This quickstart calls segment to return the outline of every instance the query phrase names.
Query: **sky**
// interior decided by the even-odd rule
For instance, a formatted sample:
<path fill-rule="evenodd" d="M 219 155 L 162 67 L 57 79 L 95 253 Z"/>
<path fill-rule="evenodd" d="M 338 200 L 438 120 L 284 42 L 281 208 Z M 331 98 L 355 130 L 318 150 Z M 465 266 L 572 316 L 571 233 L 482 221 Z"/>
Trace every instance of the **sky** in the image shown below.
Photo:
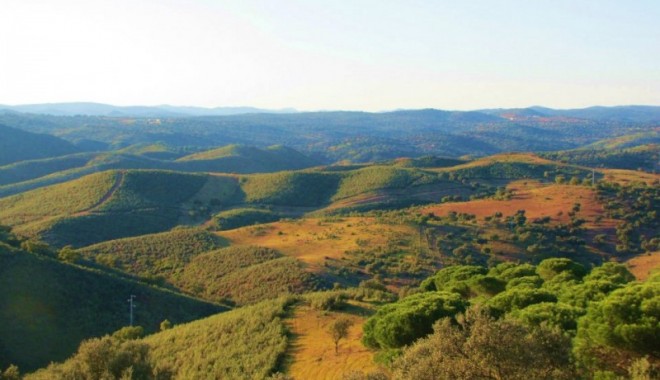
<path fill-rule="evenodd" d="M 539 105 L 558 108 L 635 104 L 660 105 L 660 1 L 654 0 L 346 0 L 279 0 L 265 1 L 235 0 L 2 0 L 0 7 L 0 105 L 85 101 L 122 105 L 179 105 L 213 107 L 250 106 L 273 109 L 293 107 L 299 110 L 378 110 L 433 108 L 458 110 Z"/>

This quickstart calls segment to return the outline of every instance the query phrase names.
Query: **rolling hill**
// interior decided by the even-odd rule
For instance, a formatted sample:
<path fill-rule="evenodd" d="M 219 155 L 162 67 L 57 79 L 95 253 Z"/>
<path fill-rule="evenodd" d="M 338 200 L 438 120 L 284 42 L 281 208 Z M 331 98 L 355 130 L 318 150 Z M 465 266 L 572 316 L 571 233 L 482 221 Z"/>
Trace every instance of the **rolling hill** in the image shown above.
<path fill-rule="evenodd" d="M 6 126 L 0 124 L 0 166 L 12 163 L 27 160 L 54 157 L 80 152 L 81 151 L 71 143 L 51 135 L 34 133 Z"/>
<path fill-rule="evenodd" d="M 23 370 L 31 370 L 44 366 L 50 362 L 62 360 L 72 354 L 83 339 L 112 332 L 129 324 L 127 299 L 132 295 L 136 295 L 135 321 L 149 332 L 157 331 L 160 322 L 167 319 L 175 323 L 183 323 L 226 310 L 222 307 L 105 273 L 63 263 L 50 258 L 20 251 L 0 252 L 0 343 L 0 366 L 5 367 L 10 363 L 18 364 Z"/>
<path fill-rule="evenodd" d="M 181 157 L 182 153 L 178 150 L 161 144 L 140 144 L 110 152 L 83 153 L 53 158 L 25 161 L 0 167 L 0 197 L 10 195 L 45 186 L 63 182 L 96 172 L 113 169 L 146 169 L 169 170 L 188 172 L 253 173 L 265 173 L 286 170 L 295 170 L 316 166 L 320 163 L 292 149 L 280 146 L 273 146 L 263 149 L 245 146 L 232 145 Z"/>
<path fill-rule="evenodd" d="M 429 109 L 376 113 L 336 111 L 281 114 L 250 114 L 219 116 L 180 117 L 82 116 L 55 116 L 32 114 L 8 113 L 0 114 L 0 123 L 34 132 L 51 134 L 88 148 L 93 146 L 111 150 L 121 149 L 134 144 L 152 144 L 158 141 L 173 147 L 193 147 L 197 150 L 214 148 L 231 144 L 265 147 L 275 144 L 287 146 L 327 163 L 349 160 L 360 162 L 395 159 L 399 157 L 431 155 L 458 157 L 466 155 L 482 156 L 514 150 L 521 151 L 552 151 L 574 149 L 602 140 L 652 131 L 657 127 L 658 107 L 611 107 L 577 110 L 556 110 L 537 108 L 521 110 L 448 111 Z"/>

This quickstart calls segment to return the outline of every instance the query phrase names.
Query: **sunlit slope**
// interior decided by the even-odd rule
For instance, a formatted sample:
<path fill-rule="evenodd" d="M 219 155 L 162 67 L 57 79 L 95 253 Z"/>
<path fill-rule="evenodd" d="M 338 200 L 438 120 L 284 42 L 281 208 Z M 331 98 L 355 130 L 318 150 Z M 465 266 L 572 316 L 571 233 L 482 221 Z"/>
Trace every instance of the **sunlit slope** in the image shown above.
<path fill-rule="evenodd" d="M 84 258 L 134 275 L 153 279 L 164 278 L 170 278 L 177 275 L 190 261 L 195 255 L 228 245 L 223 239 L 202 229 L 194 228 L 179 228 L 167 232 L 143 235 L 138 237 L 126 238 L 108 241 L 83 248 L 78 251 Z"/>
<path fill-rule="evenodd" d="M 167 319 L 181 323 L 222 311 L 220 307 L 142 284 L 95 271 L 88 270 L 30 254 L 18 252 L 0 255 L 0 366 L 5 367 L 10 363 L 17 364 L 24 371 L 47 365 L 51 361 L 62 360 L 72 354 L 83 339 L 112 332 L 129 323 L 127 299 L 132 295 L 136 295 L 135 322 L 149 331 L 157 331 L 160 322 Z"/>
<path fill-rule="evenodd" d="M 14 226 L 16 232 L 41 238 L 53 244 L 60 246 L 70 244 L 77 246 L 87 245 L 102 241 L 163 231 L 174 227 L 178 222 L 181 212 L 180 206 L 199 191 L 209 179 L 207 175 L 181 173 L 161 171 L 109 171 L 88 176 L 70 182 L 28 192 L 0 200 L 0 222 Z"/>
<path fill-rule="evenodd" d="M 182 269 L 181 273 L 172 277 L 171 282 L 182 289 L 205 299 L 217 302 L 230 302 L 242 305 L 254 303 L 287 294 L 297 294 L 327 286 L 320 277 L 308 271 L 306 265 L 302 262 L 272 249 L 254 246 L 233 246 L 222 249 L 201 254 L 193 258 L 189 264 Z"/>
<path fill-rule="evenodd" d="M 242 308 L 183 325 L 171 329 L 148 337 L 144 340 L 151 348 L 151 356 L 156 364 L 171 368 L 175 374 L 175 379 L 264 379 L 277 370 L 288 344 L 287 332 L 284 320 L 290 306 L 286 299 L 280 299 Z"/>

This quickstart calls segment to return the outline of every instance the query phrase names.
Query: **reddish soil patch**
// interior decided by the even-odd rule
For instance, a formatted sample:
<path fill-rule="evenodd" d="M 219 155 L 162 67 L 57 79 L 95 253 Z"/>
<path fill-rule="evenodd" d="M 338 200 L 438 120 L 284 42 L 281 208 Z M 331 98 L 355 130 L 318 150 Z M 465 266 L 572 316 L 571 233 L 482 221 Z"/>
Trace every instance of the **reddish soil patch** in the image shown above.
<path fill-rule="evenodd" d="M 554 221 L 567 222 L 569 218 L 567 214 L 572 208 L 575 203 L 580 203 L 581 207 L 580 216 L 588 221 L 588 226 L 602 228 L 610 227 L 612 221 L 604 220 L 595 225 L 594 219 L 603 214 L 604 210 L 602 205 L 597 201 L 595 192 L 590 188 L 582 186 L 560 185 L 543 185 L 535 181 L 519 181 L 511 183 L 508 187 L 515 194 L 508 200 L 501 200 L 487 199 L 464 202 L 447 203 L 423 208 L 424 213 L 433 213 L 439 216 L 446 215 L 451 212 L 474 214 L 480 219 L 500 211 L 504 216 L 514 215 L 518 210 L 525 210 L 526 216 L 530 219 L 549 216 Z"/>

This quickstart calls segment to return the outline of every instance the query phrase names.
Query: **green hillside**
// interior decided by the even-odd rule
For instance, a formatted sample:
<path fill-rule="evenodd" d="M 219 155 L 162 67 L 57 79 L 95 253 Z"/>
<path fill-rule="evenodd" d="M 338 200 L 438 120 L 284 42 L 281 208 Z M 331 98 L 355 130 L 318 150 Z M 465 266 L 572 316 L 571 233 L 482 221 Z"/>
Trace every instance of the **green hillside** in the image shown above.
<path fill-rule="evenodd" d="M 160 171 L 110 171 L 90 175 L 76 180 L 20 194 L 0 200 L 0 222 L 14 227 L 19 233 L 37 237 L 58 246 L 69 245 L 82 246 L 119 238 L 165 231 L 177 225 L 179 218 L 182 213 L 181 205 L 199 191 L 208 180 L 208 176 L 199 174 L 190 174 Z"/>
<path fill-rule="evenodd" d="M 0 199 L 0 222 L 17 227 L 17 229 L 24 229 L 31 223 L 69 215 L 91 209 L 109 192 L 120 177 L 120 172 L 105 172 L 90 175 L 80 179 L 53 186 L 19 194 L 11 197 Z"/>
<path fill-rule="evenodd" d="M 320 206 L 327 203 L 335 192 L 339 182 L 339 175 L 332 173 L 327 173 L 308 171 L 288 172 L 264 174 L 242 177 L 242 188 L 246 195 L 246 202 L 251 203 L 290 206 Z"/>
<path fill-rule="evenodd" d="M 171 231 L 154 234 L 144 235 L 137 237 L 113 240 L 97 244 L 78 250 L 83 258 L 138 276 L 148 278 L 170 278 L 177 275 L 190 261 L 193 257 L 203 252 L 210 251 L 226 245 L 223 239 L 206 231 L 195 228 L 178 228 Z"/>
<path fill-rule="evenodd" d="M 542 154 L 545 158 L 567 163 L 592 167 L 637 170 L 643 170 L 649 172 L 657 172 L 660 168 L 660 145 L 656 143 L 618 149 L 605 147 L 597 149 L 579 149 L 567 151 L 547 153 Z"/>
<path fill-rule="evenodd" d="M 130 347 L 139 347 L 148 353 L 147 362 L 161 374 L 170 374 L 175 379 L 265 379 L 280 367 L 289 343 L 288 329 L 283 320 L 290 310 L 293 300 L 286 298 L 282 298 L 212 316 L 198 321 L 180 325 L 137 341 L 128 342 L 126 346 L 127 355 L 114 366 L 130 366 Z M 44 380 L 56 378 L 89 378 L 91 372 L 88 365 L 93 359 L 89 357 L 89 352 L 99 352 L 94 350 L 96 341 L 92 341 L 85 354 L 81 353 L 63 363 L 51 365 L 46 369 L 27 376 L 25 380 Z"/>
<path fill-rule="evenodd" d="M 320 163 L 304 155 L 295 150 L 281 146 L 274 146 L 264 149 L 238 145 L 227 146 L 183 157 L 177 160 L 172 169 L 187 171 L 201 171 L 235 173 L 255 173 L 272 172 L 284 170 L 294 170 L 307 168 L 318 165 Z"/>
<path fill-rule="evenodd" d="M 188 149 L 184 148 L 174 148 L 161 143 L 149 144 L 142 143 L 129 146 L 115 151 L 73 154 L 54 158 L 48 158 L 23 161 L 4 166 L 0 162 L 0 197 L 9 195 L 71 180 L 96 172 L 114 169 L 136 169 L 169 170 L 184 172 L 251 173 L 266 173 L 287 170 L 296 170 L 317 166 L 319 162 L 289 148 L 278 146 L 261 149 L 254 147 L 232 145 L 182 157 Z"/>
<path fill-rule="evenodd" d="M 333 200 L 336 200 L 382 189 L 404 188 L 434 183 L 439 180 L 438 176 L 434 173 L 430 173 L 415 169 L 409 169 L 381 166 L 370 166 L 365 168 L 349 172 L 343 177 L 337 191 L 333 196 Z"/>
<path fill-rule="evenodd" d="M 279 253 L 269 248 L 234 246 L 215 251 L 204 253 L 194 257 L 179 275 L 174 276 L 172 280 L 175 285 L 202 298 L 218 302 L 229 300 L 238 304 L 254 303 L 262 300 L 275 298 L 283 294 L 298 293 L 315 289 L 323 285 L 321 280 L 314 275 L 305 271 L 304 265 L 291 257 L 284 257 Z"/>
<path fill-rule="evenodd" d="M 83 339 L 108 333 L 127 325 L 129 321 L 127 299 L 132 295 L 136 295 L 135 322 L 150 332 L 157 331 L 161 321 L 167 319 L 175 323 L 191 321 L 224 310 L 221 307 L 134 282 L 59 262 L 53 259 L 17 251 L 11 252 L 0 252 L 0 367 L 4 368 L 10 363 L 18 364 L 24 371 L 44 366 L 51 361 L 60 361 L 72 354 Z"/>
<path fill-rule="evenodd" d="M 19 161 L 61 156 L 79 152 L 79 149 L 72 144 L 68 142 L 51 135 L 33 133 L 18 129 L 0 125 L 0 166 Z"/>

